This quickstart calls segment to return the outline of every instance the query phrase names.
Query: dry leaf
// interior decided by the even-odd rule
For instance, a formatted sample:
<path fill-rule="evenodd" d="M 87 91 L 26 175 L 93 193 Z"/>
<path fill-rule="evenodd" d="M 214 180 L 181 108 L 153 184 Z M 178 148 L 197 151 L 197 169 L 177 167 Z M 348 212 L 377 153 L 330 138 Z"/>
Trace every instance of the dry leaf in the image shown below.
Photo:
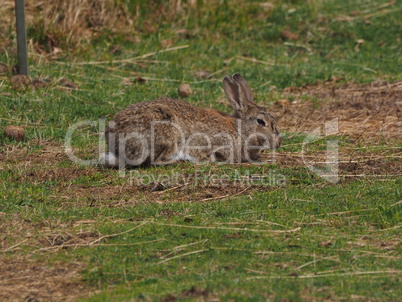
<path fill-rule="evenodd" d="M 290 40 L 297 40 L 299 39 L 299 35 L 293 33 L 289 30 L 282 30 L 284 31 L 280 31 L 282 32 L 280 33 L 283 38 Z"/>
<path fill-rule="evenodd" d="M 357 45 L 356 43 L 354 50 L 357 52 L 359 52 L 360 45 L 361 45 L 366 41 L 363 39 L 357 39 L 356 41 Z"/>
<path fill-rule="evenodd" d="M 175 34 L 179 35 L 187 39 L 189 39 L 191 35 L 190 36 L 190 32 L 187 29 L 183 28 L 181 29 L 177 29 L 175 32 Z"/>
<path fill-rule="evenodd" d="M 57 56 L 61 54 L 62 53 L 62 49 L 57 47 L 54 47 L 51 54 L 53 56 Z"/>
<path fill-rule="evenodd" d="M 331 78 L 331 82 L 334 83 L 338 82 L 343 79 L 343 78 L 342 74 L 341 76 L 336 76 L 332 75 Z"/>
<path fill-rule="evenodd" d="M 173 46 L 175 43 L 173 39 L 167 39 L 160 41 L 160 42 L 162 46 L 162 48 L 166 49 L 167 48 Z"/>
<path fill-rule="evenodd" d="M 130 78 L 123 78 L 121 82 L 120 83 L 121 85 L 130 86 L 128 85 L 133 85 L 132 80 L 131 82 Z"/>
<path fill-rule="evenodd" d="M 196 78 L 198 78 L 201 79 L 199 78 L 205 79 L 209 77 L 210 75 L 211 74 L 207 71 L 203 70 L 201 71 L 197 71 L 195 74 Z"/>

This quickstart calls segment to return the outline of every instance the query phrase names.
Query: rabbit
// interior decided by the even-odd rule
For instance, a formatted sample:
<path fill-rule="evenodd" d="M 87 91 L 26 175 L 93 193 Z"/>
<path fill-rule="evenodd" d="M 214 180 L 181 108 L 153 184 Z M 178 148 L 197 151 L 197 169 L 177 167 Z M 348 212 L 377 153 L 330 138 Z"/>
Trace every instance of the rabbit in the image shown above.
<path fill-rule="evenodd" d="M 234 110 L 232 115 L 211 109 L 200 108 L 180 100 L 165 97 L 155 100 L 133 104 L 120 111 L 105 130 L 105 136 L 109 149 L 109 153 L 103 153 L 100 157 L 100 161 L 104 166 L 123 168 L 127 166 L 135 167 L 152 164 L 157 165 L 170 164 L 179 161 L 191 161 L 195 163 L 221 162 L 226 163 L 254 162 L 259 160 L 261 151 L 265 149 L 276 149 L 282 144 L 282 138 L 276 120 L 266 109 L 257 105 L 249 86 L 246 81 L 241 75 L 236 73 L 232 77 L 226 76 L 223 80 L 224 90 L 227 98 Z"/>

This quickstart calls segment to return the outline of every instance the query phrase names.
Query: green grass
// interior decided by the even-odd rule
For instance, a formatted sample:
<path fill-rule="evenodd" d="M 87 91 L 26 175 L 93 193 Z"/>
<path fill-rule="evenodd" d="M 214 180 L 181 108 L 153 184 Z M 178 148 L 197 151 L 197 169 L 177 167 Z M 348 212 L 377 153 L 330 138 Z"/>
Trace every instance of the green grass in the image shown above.
<path fill-rule="evenodd" d="M 30 197 L 30 203 L 17 202 L 11 193 L 9 197 L 9 209 L 4 202 L 2 210 L 14 215 L 24 209 L 20 215 L 35 224 L 44 221 L 54 221 L 54 232 L 76 234 L 84 231 L 99 232 L 106 235 L 118 234 L 101 240 L 102 246 L 87 246 L 59 251 L 55 254 L 41 254 L 44 258 L 88 261 L 88 266 L 82 277 L 94 287 L 110 288 L 103 293 L 95 296 L 89 301 L 126 301 L 133 297 L 151 300 L 171 294 L 179 297 L 185 291 L 193 287 L 224 299 L 237 298 L 262 300 L 268 298 L 274 300 L 285 299 L 301 301 L 310 296 L 320 299 L 330 296 L 332 300 L 352 299 L 354 295 L 377 298 L 381 300 L 397 299 L 402 293 L 397 285 L 400 281 L 401 261 L 400 230 L 394 226 L 400 226 L 401 216 L 400 206 L 393 206 L 402 196 L 400 178 L 384 182 L 365 180 L 339 184 L 334 186 L 300 185 L 289 184 L 283 188 L 215 202 L 197 203 L 179 202 L 156 204 L 149 200 L 140 201 L 134 206 L 111 208 L 104 206 L 92 208 L 84 205 L 79 206 L 77 200 L 71 199 L 65 202 L 49 197 L 49 183 L 32 186 L 26 185 L 11 189 Z M 76 222 L 97 217 L 96 221 L 86 226 L 72 227 Z M 80 184 L 93 186 L 97 179 L 88 184 L 84 181 Z M 65 229 L 64 224 L 71 225 Z"/>
<path fill-rule="evenodd" d="M 259 166 L 240 165 L 200 166 L 184 163 L 173 166 L 135 169 L 121 178 L 118 171 L 78 166 L 64 155 L 63 145 L 68 128 L 78 122 L 89 120 L 97 124 L 78 129 L 72 141 L 78 155 L 88 160 L 97 157 L 99 125 L 104 117 L 108 122 L 120 110 L 131 103 L 154 99 L 162 95 L 177 97 L 177 88 L 180 82 L 190 83 L 195 94 L 188 98 L 188 102 L 229 112 L 228 104 L 216 101 L 224 98 L 221 81 L 224 75 L 239 72 L 247 79 L 258 101 L 267 105 L 280 98 L 283 88 L 325 82 L 341 76 L 340 82 L 368 83 L 376 80 L 401 81 L 401 49 L 400 16 L 402 5 L 400 1 L 383 8 L 387 1 L 290 1 L 274 2 L 274 9 L 264 11 L 257 2 L 234 5 L 222 0 L 220 5 L 207 6 L 198 1 L 198 10 L 191 15 L 163 16 L 158 19 L 156 35 L 139 29 L 140 41 L 133 43 L 125 36 L 102 32 L 91 48 L 64 52 L 58 59 L 45 62 L 32 55 L 30 63 L 30 77 L 47 78 L 53 83 L 46 89 L 19 91 L 12 90 L 8 76 L 0 76 L 0 129 L 10 124 L 24 126 L 27 138 L 20 143 L 10 139 L 0 130 L 0 219 L 5 247 L 18 246 L 0 255 L 0 260 L 24 257 L 47 264 L 77 262 L 83 263 L 82 280 L 95 295 L 81 301 L 176 300 L 195 300 L 206 299 L 246 301 L 398 301 L 402 296 L 401 203 L 401 177 L 341 177 L 338 184 L 330 184 L 301 165 L 266 164 Z M 340 148 L 356 147 L 360 156 L 385 155 L 391 163 L 398 160 L 387 142 L 372 147 L 337 135 Z M 300 153 L 305 133 L 286 133 L 284 147 L 279 151 L 296 155 Z M 144 59 L 119 61 L 162 50 L 161 41 L 172 38 L 176 46 L 188 45 L 181 49 L 153 54 Z M 151 6 L 141 6 L 141 13 L 135 21 L 136 29 L 153 16 Z M 257 180 L 240 195 L 235 181 L 256 176 Z M 182 177 L 164 191 L 151 191 L 155 183 L 172 180 L 175 175 Z M 307 151 L 311 154 L 325 151 L 325 139 L 310 144 Z M 66 90 L 58 80 L 64 77 L 80 87 L 76 90 Z M 289 41 L 280 36 L 285 28 L 300 36 L 297 41 Z M 206 69 L 213 74 L 212 79 L 196 79 L 195 72 Z M 2 52 L 0 61 L 10 66 L 15 63 L 15 59 Z M 190 39 L 174 34 L 180 27 L 190 30 Z M 214 187 L 210 182 L 214 175 L 226 181 Z M 50 236 L 63 236 L 59 244 L 51 244 Z M 116 45 L 121 51 L 115 55 L 108 51 L 110 45 Z M 317 107 L 327 100 L 307 99 Z M 148 80 L 142 84 L 134 81 L 139 74 Z M 270 183 L 267 175 L 286 181 Z M 131 79 L 132 85 L 122 85 L 123 78 Z M 89 241 L 73 241 L 85 239 L 83 234 L 92 234 Z M 391 147 L 402 148 L 400 139 Z M 72 247 L 76 242 L 84 242 L 81 246 Z M 135 10 L 135 1 L 127 9 Z M 62 250 L 60 244 L 72 244 Z M 100 238 L 98 244 L 87 244 Z"/>

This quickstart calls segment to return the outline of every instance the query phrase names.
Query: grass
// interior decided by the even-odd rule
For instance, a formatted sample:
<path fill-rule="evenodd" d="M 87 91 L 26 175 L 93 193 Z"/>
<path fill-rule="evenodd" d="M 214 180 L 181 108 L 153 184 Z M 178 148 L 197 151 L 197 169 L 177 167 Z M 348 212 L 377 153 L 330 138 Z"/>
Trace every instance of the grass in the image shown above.
<path fill-rule="evenodd" d="M 29 196 L 29 202 L 17 202 L 12 193 L 3 208 L 12 218 L 19 216 L 33 224 L 48 222 L 54 236 L 58 236 L 58 244 L 42 247 L 41 258 L 68 261 L 88 261 L 88 268 L 82 273 L 86 281 L 95 287 L 110 289 L 89 299 L 93 301 L 124 301 L 134 298 L 154 299 L 171 295 L 180 297 L 193 287 L 197 289 L 195 294 L 217 296 L 224 300 L 242 297 L 246 299 L 276 299 L 303 300 L 310 296 L 320 299 L 330 296 L 332 300 L 352 299 L 354 294 L 364 297 L 373 296 L 381 300 L 395 299 L 401 295 L 398 285 L 402 268 L 400 260 L 400 205 L 394 205 L 402 196 L 400 178 L 386 181 L 364 180 L 344 183 L 333 186 L 321 185 L 315 181 L 309 184 L 290 184 L 265 192 L 255 191 L 249 195 L 213 202 L 179 202 L 155 203 L 150 199 L 136 197 L 124 206 L 112 207 L 95 203 L 95 207 L 88 206 L 85 202 L 71 198 L 66 201 L 50 197 L 52 182 L 33 185 L 26 184 L 10 189 Z M 92 240 L 101 243 L 93 245 L 70 243 L 70 238 L 89 233 L 106 234 Z M 81 186 L 94 187 L 100 181 L 96 176 L 91 179 L 76 179 Z M 306 172 L 299 175 L 294 171 L 283 171 L 288 177 L 291 172 L 295 178 L 310 177 Z M 28 246 L 24 248 L 38 254 L 38 246 Z M 40 236 L 43 231 L 36 229 L 36 236 Z M 84 225 L 79 222 L 89 220 Z"/>
<path fill-rule="evenodd" d="M 70 125 L 88 120 L 95 124 L 79 128 L 71 138 L 75 153 L 85 160 L 97 158 L 98 136 L 105 118 L 109 122 L 117 112 L 133 102 L 154 99 L 162 95 L 177 97 L 177 87 L 181 82 L 189 83 L 195 93 L 186 100 L 199 106 L 231 111 L 224 99 L 221 81 L 224 75 L 239 72 L 247 79 L 258 101 L 267 106 L 282 98 L 297 102 L 299 98 L 285 93 L 284 88 L 317 84 L 325 86 L 337 80 L 340 85 L 352 82 L 362 84 L 381 81 L 401 82 L 400 16 L 401 2 L 332 0 L 328 1 L 275 1 L 272 7 L 261 6 L 263 2 L 244 3 L 240 1 L 203 4 L 198 0 L 196 10 L 184 4 L 182 13 L 169 13 L 174 2 L 153 1 L 149 6 L 137 6 L 135 1 L 120 1 L 127 6 L 127 14 L 137 14 L 131 34 L 100 31 L 87 47 L 64 48 L 60 55 L 48 61 L 42 55 L 31 53 L 30 78 L 49 79 L 50 83 L 47 88 L 16 91 L 11 86 L 8 73 L 0 76 L 0 129 L 10 124 L 24 126 L 26 139 L 18 143 L 0 132 L 0 228 L 2 235 L 0 267 L 8 262 L 34 263 L 38 270 L 20 271 L 16 263 L 14 275 L 7 269 L 1 280 L 4 284 L 23 274 L 28 281 L 11 288 L 9 299 L 21 299 L 19 292 L 46 300 L 58 299 L 43 281 L 35 293 L 32 283 L 42 266 L 44 275 L 59 267 L 60 286 L 52 289 L 62 297 L 82 301 L 174 300 L 299 301 L 398 301 L 402 294 L 399 284 L 402 278 L 401 221 L 402 180 L 399 167 L 401 139 L 373 141 L 369 134 L 357 138 L 338 134 L 330 138 L 337 140 L 342 159 L 339 183 L 332 184 L 313 173 L 305 166 L 301 155 L 323 157 L 328 138 L 319 138 L 305 147 L 306 135 L 303 131 L 286 132 L 284 145 L 278 152 L 276 161 L 260 165 L 193 165 L 185 162 L 172 166 L 134 169 L 122 177 L 119 171 L 76 165 L 64 153 L 64 140 Z M 318 109 L 332 100 L 303 94 L 300 99 Z M 0 61 L 8 66 L 16 64 L 8 49 L 0 55 Z M 32 27 L 28 32 L 35 43 L 46 40 L 45 32 L 35 38 Z M 283 29 L 300 36 L 296 41 L 283 37 Z M 212 76 L 206 79 L 195 77 L 196 71 L 209 71 Z M 67 88 L 62 78 L 72 82 L 78 89 Z M 177 29 L 188 29 L 189 37 L 177 33 Z M 73 279 L 68 264 L 77 264 Z M 168 49 L 161 46 L 169 38 L 172 45 Z"/>

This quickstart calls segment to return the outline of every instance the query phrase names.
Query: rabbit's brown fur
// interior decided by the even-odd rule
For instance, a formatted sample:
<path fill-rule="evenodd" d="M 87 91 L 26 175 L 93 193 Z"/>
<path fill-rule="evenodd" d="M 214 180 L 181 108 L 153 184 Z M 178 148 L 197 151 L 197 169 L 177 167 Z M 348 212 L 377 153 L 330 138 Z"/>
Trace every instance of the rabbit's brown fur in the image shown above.
<path fill-rule="evenodd" d="M 246 82 L 240 75 L 236 74 L 231 77 L 227 76 L 223 79 L 225 91 L 229 101 L 235 109 L 234 114 L 230 115 L 211 109 L 200 108 L 179 100 L 164 97 L 151 101 L 133 104 L 119 112 L 106 130 L 106 137 L 111 155 L 114 160 L 119 160 L 119 166 L 138 166 L 148 164 L 167 164 L 179 160 L 190 160 L 196 162 L 235 162 L 254 161 L 259 159 L 261 149 L 269 148 L 273 149 L 279 147 L 282 140 L 275 120 L 265 109 L 255 104 L 251 91 Z M 117 162 L 110 161 L 105 154 L 106 165 L 117 166 Z"/>

